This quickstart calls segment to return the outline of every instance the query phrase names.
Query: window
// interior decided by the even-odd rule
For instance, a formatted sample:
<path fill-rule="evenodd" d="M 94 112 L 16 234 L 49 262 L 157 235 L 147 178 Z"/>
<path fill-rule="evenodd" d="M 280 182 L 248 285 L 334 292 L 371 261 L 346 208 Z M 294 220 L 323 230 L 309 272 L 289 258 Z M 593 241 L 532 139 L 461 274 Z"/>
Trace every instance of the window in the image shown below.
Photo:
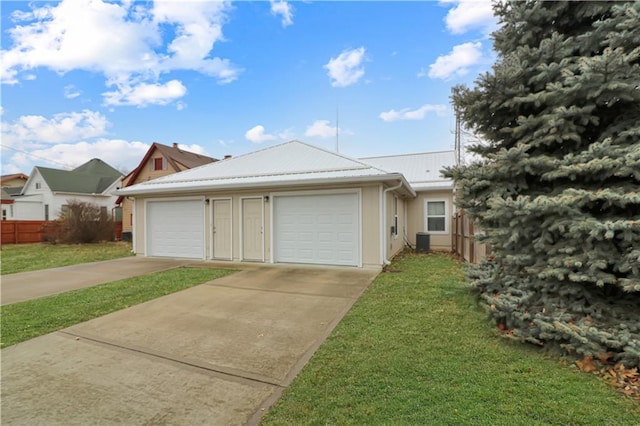
<path fill-rule="evenodd" d="M 7 220 L 7 213 L 6 209 L 2 209 L 2 220 Z"/>
<path fill-rule="evenodd" d="M 155 158 L 153 159 L 152 168 L 153 171 L 162 170 L 163 170 L 166 168 L 166 164 L 164 160 L 165 159 L 161 157 L 159 158 Z"/>
<path fill-rule="evenodd" d="M 446 200 L 425 200 L 425 231 L 432 233 L 448 233 L 447 212 L 447 204 Z"/>
<path fill-rule="evenodd" d="M 50 205 L 46 204 L 44 206 L 44 220 L 47 221 L 49 220 L 49 206 Z"/>
<path fill-rule="evenodd" d="M 61 206 L 61 216 L 68 216 L 69 214 L 69 205 L 67 204 L 65 204 Z"/>
<path fill-rule="evenodd" d="M 393 202 L 393 228 L 392 235 L 397 237 L 398 233 L 398 197 L 394 195 Z"/>
<path fill-rule="evenodd" d="M 35 189 L 41 189 L 41 184 L 40 182 L 36 182 L 35 185 Z"/>

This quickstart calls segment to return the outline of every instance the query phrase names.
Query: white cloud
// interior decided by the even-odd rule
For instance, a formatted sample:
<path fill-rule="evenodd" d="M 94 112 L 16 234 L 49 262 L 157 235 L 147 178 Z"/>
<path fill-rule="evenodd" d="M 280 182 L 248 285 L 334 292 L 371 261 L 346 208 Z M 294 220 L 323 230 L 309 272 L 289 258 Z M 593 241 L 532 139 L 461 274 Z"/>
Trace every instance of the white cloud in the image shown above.
<path fill-rule="evenodd" d="M 157 85 L 161 74 L 179 70 L 193 70 L 217 79 L 221 85 L 236 80 L 241 71 L 228 60 L 212 56 L 215 43 L 223 40 L 222 27 L 226 20 L 229 2 L 221 1 L 193 1 L 188 2 L 156 1 L 151 4 L 129 1 L 122 3 L 107 2 L 102 0 L 64 0 L 54 5 L 36 6 L 32 4 L 30 12 L 14 14 L 14 20 L 19 20 L 22 24 L 6 30 L 12 44 L 10 48 L 1 52 L 0 78 L 4 84 L 15 84 L 30 70 L 42 67 L 50 69 L 62 74 L 74 70 L 82 70 L 101 73 L 105 76 L 107 86 L 116 86 L 118 92 L 124 92 L 127 88 L 144 84 Z M 153 103 L 142 97 L 143 105 Z"/>
<path fill-rule="evenodd" d="M 186 103 L 182 101 L 178 101 L 177 103 L 176 101 L 176 110 L 181 111 L 187 108 L 187 104 Z"/>
<path fill-rule="evenodd" d="M 271 13 L 274 15 L 282 15 L 282 21 L 281 21 L 283 28 L 293 24 L 293 8 L 290 3 L 284 0 L 270 0 L 271 8 Z"/>
<path fill-rule="evenodd" d="M 177 99 L 183 97 L 187 91 L 186 87 L 178 80 L 172 80 L 164 84 L 154 83 L 141 83 L 132 87 L 126 83 L 119 85 L 117 91 L 107 92 L 103 93 L 105 105 L 134 105 L 139 107 L 143 107 L 149 105 L 166 105 Z"/>
<path fill-rule="evenodd" d="M 379 117 L 384 121 L 388 122 L 400 120 L 421 120 L 430 112 L 434 112 L 440 116 L 444 115 L 447 109 L 446 105 L 436 104 L 425 104 L 419 108 L 412 110 L 409 108 L 405 108 L 401 110 L 397 111 L 393 109 L 385 112 L 380 113 Z"/>
<path fill-rule="evenodd" d="M 454 46 L 451 52 L 445 55 L 439 56 L 434 63 L 430 65 L 429 77 L 434 78 L 447 79 L 453 76 L 461 76 L 467 74 L 470 67 L 479 63 L 482 59 L 481 42 L 469 42 L 460 45 Z"/>
<path fill-rule="evenodd" d="M 269 134 L 265 133 L 265 128 L 261 125 L 257 125 L 252 128 L 245 133 L 245 138 L 250 141 L 256 143 L 260 143 L 268 141 L 275 140 L 276 136 Z"/>
<path fill-rule="evenodd" d="M 132 142 L 119 139 L 101 139 L 94 142 L 83 141 L 71 144 L 59 144 L 43 149 L 30 150 L 30 157 L 22 153 L 15 154 L 11 162 L 26 164 L 33 163 L 55 168 L 74 168 L 94 158 L 98 158 L 120 170 L 125 169 L 129 171 L 135 168 L 150 146 L 149 144 L 137 141 Z M 56 159 L 50 163 L 45 159 Z"/>
<path fill-rule="evenodd" d="M 187 151 L 198 154 L 207 155 L 209 155 L 208 154 L 205 148 L 197 144 L 183 145 L 185 144 L 178 144 L 178 148 L 182 150 Z"/>
<path fill-rule="evenodd" d="M 443 3 L 456 3 L 455 7 L 449 10 L 445 18 L 445 22 L 448 30 L 454 34 L 463 34 L 473 29 L 479 29 L 487 35 L 497 28 L 497 18 L 493 15 L 492 4 L 491 0 L 461 0 L 463 1 L 445 2 Z"/>
<path fill-rule="evenodd" d="M 325 138 L 334 137 L 336 134 L 337 127 L 331 127 L 328 120 L 316 120 L 312 125 L 308 126 L 305 132 L 305 136 L 310 137 L 316 137 Z"/>
<path fill-rule="evenodd" d="M 336 57 L 330 59 L 328 63 L 324 65 L 324 68 L 328 70 L 328 75 L 331 79 L 331 85 L 334 87 L 345 87 L 356 83 L 365 73 L 362 63 L 365 58 L 365 47 L 361 47 L 356 49 L 346 50 L 341 53 Z"/>
<path fill-rule="evenodd" d="M 69 99 L 73 99 L 79 96 L 80 96 L 81 92 L 72 84 L 64 87 L 64 94 L 65 98 Z"/>
<path fill-rule="evenodd" d="M 417 77 L 420 78 L 426 77 L 428 74 L 428 72 L 423 68 L 422 67 L 418 73 L 417 72 Z"/>
<path fill-rule="evenodd" d="M 46 144 L 67 142 L 96 137 L 105 135 L 110 124 L 104 115 L 94 111 L 84 110 L 80 112 L 75 112 L 54 114 L 51 118 L 35 115 L 26 115 L 20 117 L 12 123 L 2 121 L 1 130 L 3 144 L 10 146 L 20 146 L 25 143 L 33 143 Z"/>

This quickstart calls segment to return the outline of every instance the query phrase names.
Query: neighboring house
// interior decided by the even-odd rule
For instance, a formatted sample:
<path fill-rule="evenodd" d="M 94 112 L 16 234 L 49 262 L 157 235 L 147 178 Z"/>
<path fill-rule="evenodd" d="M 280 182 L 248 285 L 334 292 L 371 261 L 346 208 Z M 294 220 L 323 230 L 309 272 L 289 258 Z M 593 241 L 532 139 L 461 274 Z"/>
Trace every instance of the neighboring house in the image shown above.
<path fill-rule="evenodd" d="M 283 144 L 121 189 L 117 193 L 134 199 L 133 249 L 137 254 L 152 257 L 172 257 L 278 263 L 295 263 L 379 268 L 406 245 L 405 239 L 414 243 L 416 233 L 428 231 L 433 234 L 433 248 L 451 249 L 450 216 L 452 212 L 452 182 L 438 177 L 438 170 L 454 162 L 454 152 L 385 157 L 357 160 L 297 141 Z"/>
<path fill-rule="evenodd" d="M 15 174 L 9 174 L 0 176 L 0 186 L 3 188 L 22 188 L 26 183 L 28 179 L 28 176 L 22 173 Z"/>
<path fill-rule="evenodd" d="M 0 182 L 1 192 L 0 203 L 2 206 L 2 220 L 12 219 L 14 215 L 14 196 L 19 195 L 28 179 L 27 175 L 20 173 L 15 174 L 9 174 L 0 176 Z"/>
<path fill-rule="evenodd" d="M 121 187 L 127 187 L 136 184 L 196 167 L 219 160 L 210 157 L 186 151 L 180 149 L 175 142 L 172 146 L 168 146 L 154 142 L 149 149 L 137 167 L 130 173 L 122 179 Z M 132 203 L 123 196 L 119 196 L 116 201 L 117 205 L 122 208 L 122 231 L 124 240 L 130 240 L 131 236 L 133 220 Z"/>
<path fill-rule="evenodd" d="M 13 196 L 13 215 L 8 219 L 23 220 L 52 220 L 57 218 L 71 200 L 93 203 L 105 209 L 110 213 L 116 198 L 112 193 L 118 186 L 123 174 L 98 158 L 92 160 L 70 171 L 43 167 L 35 167 L 19 195 Z"/>

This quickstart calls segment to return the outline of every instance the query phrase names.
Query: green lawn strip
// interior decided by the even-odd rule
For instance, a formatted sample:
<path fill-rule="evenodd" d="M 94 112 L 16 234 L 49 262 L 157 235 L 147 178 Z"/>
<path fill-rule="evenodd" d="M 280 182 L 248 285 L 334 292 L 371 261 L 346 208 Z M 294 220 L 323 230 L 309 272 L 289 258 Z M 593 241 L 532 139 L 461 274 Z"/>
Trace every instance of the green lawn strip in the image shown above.
<path fill-rule="evenodd" d="M 178 268 L 165 271 L 121 280 L 97 286 L 67 292 L 56 295 L 1 307 L 1 347 L 5 347 L 85 321 L 156 298 L 231 274 L 234 270 L 199 268 Z"/>
<path fill-rule="evenodd" d="M 60 243 L 55 245 L 44 243 L 9 245 L 3 245 L 0 252 L 1 264 L 0 271 L 2 275 L 45 269 L 83 263 L 107 260 L 124 257 L 131 256 L 131 244 L 124 242 L 110 242 L 106 243 L 65 245 Z"/>
<path fill-rule="evenodd" d="M 297 424 L 325 424 L 536 425 L 637 425 L 640 418 L 640 404 L 624 397 L 592 375 L 581 373 L 532 347 L 503 339 L 489 323 L 465 284 L 458 261 L 445 255 L 430 254 L 421 256 L 407 255 L 394 262 L 391 269 L 401 272 L 382 273 L 354 306 L 264 419 L 264 425 Z"/>

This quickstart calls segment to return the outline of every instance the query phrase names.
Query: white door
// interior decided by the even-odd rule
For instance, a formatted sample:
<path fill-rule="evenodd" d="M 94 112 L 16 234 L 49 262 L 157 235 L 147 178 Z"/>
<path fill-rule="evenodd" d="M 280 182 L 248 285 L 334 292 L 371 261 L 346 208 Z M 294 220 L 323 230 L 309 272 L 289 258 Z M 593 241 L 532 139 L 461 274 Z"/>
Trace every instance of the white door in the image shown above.
<path fill-rule="evenodd" d="M 247 198 L 242 200 L 242 259 L 250 261 L 264 261 L 263 224 L 263 202 L 262 198 Z"/>
<path fill-rule="evenodd" d="M 148 201 L 146 207 L 147 256 L 171 257 L 203 259 L 204 255 L 204 208 L 202 200 L 178 200 L 174 201 Z"/>
<path fill-rule="evenodd" d="M 274 197 L 274 259 L 277 262 L 356 266 L 360 265 L 360 238 L 359 201 L 357 193 L 342 194 L 312 195 Z"/>
<path fill-rule="evenodd" d="M 230 260 L 232 259 L 232 245 L 231 241 L 232 235 L 231 229 L 232 226 L 231 199 L 225 199 L 223 200 L 212 200 L 213 208 L 212 233 L 213 249 L 212 258 Z"/>

